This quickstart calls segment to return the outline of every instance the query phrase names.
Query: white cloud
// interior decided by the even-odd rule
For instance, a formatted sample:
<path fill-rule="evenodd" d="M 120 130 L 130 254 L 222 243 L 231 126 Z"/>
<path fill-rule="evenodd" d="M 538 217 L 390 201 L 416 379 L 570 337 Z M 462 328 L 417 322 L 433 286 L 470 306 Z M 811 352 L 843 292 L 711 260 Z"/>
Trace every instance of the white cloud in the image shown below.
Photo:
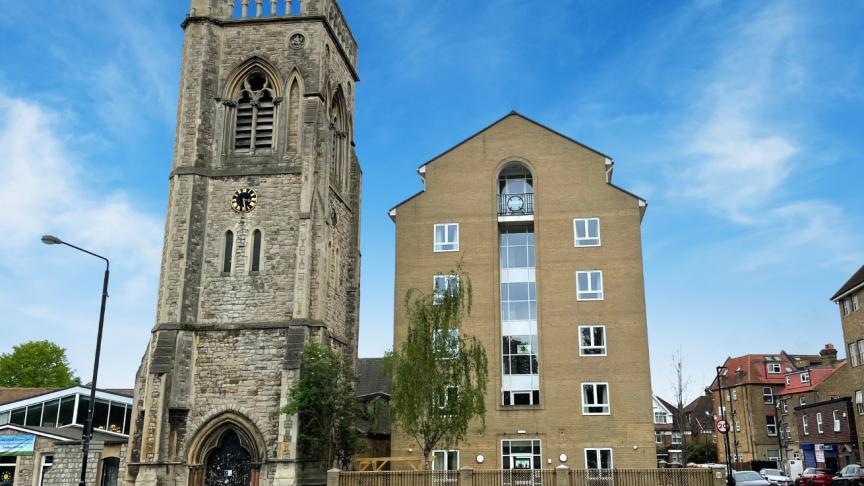
<path fill-rule="evenodd" d="M 161 223 L 151 215 L 137 211 L 124 193 L 107 190 L 100 185 L 96 177 L 81 173 L 75 163 L 75 157 L 64 145 L 64 134 L 58 130 L 62 123 L 62 117 L 37 105 L 0 94 L 0 144 L 4 149 L 4 160 L 0 170 L 0 180 L 5 181 L 7 210 L 0 224 L 7 245 L 13 252 L 4 254 L 4 259 L 14 258 L 14 251 L 26 251 L 37 243 L 42 232 L 55 232 L 64 239 L 97 248 L 104 252 L 123 256 L 118 260 L 129 266 L 146 266 L 158 261 L 161 248 Z"/>

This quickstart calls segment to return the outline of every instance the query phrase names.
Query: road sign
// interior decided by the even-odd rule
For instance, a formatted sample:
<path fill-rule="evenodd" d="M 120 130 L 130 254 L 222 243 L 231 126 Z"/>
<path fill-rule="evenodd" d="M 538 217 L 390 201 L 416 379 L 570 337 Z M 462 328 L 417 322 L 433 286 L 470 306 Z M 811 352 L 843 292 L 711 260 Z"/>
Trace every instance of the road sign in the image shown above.
<path fill-rule="evenodd" d="M 715 428 L 718 432 L 722 434 L 726 434 L 727 433 L 729 428 L 729 424 L 725 420 L 719 419 L 721 420 L 717 420 L 715 424 Z"/>

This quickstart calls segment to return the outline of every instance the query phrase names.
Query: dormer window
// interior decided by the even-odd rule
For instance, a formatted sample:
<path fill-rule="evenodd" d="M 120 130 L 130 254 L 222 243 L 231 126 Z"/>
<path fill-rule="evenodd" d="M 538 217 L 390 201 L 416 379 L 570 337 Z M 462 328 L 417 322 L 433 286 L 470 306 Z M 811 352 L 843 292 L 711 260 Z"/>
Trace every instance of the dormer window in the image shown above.
<path fill-rule="evenodd" d="M 767 373 L 772 374 L 777 374 L 781 373 L 781 367 L 780 363 L 768 363 L 767 366 Z"/>
<path fill-rule="evenodd" d="M 240 153 L 270 152 L 273 148 L 276 99 L 271 83 L 263 72 L 256 70 L 248 74 L 244 79 L 236 99 L 236 109 L 234 143 L 234 151 Z"/>
<path fill-rule="evenodd" d="M 801 384 L 802 383 L 810 383 L 810 376 L 809 372 L 805 372 L 800 375 Z"/>

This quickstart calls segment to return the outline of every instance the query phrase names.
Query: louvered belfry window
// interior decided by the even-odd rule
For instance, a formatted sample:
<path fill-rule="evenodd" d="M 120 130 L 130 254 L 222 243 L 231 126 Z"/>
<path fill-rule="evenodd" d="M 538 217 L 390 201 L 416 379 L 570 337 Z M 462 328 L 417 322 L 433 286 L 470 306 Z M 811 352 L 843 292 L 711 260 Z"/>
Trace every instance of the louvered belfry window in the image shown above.
<path fill-rule="evenodd" d="M 247 76 L 243 83 L 243 87 L 236 105 L 236 123 L 234 147 L 236 152 L 246 152 L 250 153 L 271 151 L 273 144 L 273 140 L 275 113 L 275 98 L 267 77 L 259 71 L 254 71 Z"/>

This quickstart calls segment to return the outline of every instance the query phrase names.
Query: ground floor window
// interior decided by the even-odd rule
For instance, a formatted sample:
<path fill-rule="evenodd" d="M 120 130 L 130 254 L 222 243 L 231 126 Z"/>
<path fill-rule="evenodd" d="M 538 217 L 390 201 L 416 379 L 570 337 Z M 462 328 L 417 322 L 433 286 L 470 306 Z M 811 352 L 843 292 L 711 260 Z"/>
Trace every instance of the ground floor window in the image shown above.
<path fill-rule="evenodd" d="M 767 452 L 767 459 L 770 461 L 779 461 L 780 459 L 780 453 L 779 449 L 768 449 Z"/>
<path fill-rule="evenodd" d="M 4 456 L 0 458 L 0 486 L 12 486 L 14 482 L 17 456 Z"/>
<path fill-rule="evenodd" d="M 436 471 L 456 471 L 459 467 L 459 450 L 436 450 L 432 452 L 433 460 L 432 469 Z"/>
<path fill-rule="evenodd" d="M 536 439 L 531 440 L 502 440 L 502 469 L 542 469 L 541 452 L 541 441 Z"/>
<path fill-rule="evenodd" d="M 587 470 L 589 480 L 592 480 L 592 484 L 596 484 L 596 480 L 608 480 L 612 478 L 612 472 L 613 464 L 611 448 L 585 448 L 585 466 Z"/>
<path fill-rule="evenodd" d="M 39 486 L 42 486 L 44 482 L 44 477 L 47 472 L 53 465 L 54 458 L 52 454 L 46 454 L 41 456 L 41 464 L 39 480 Z"/>
<path fill-rule="evenodd" d="M 107 458 L 102 461 L 102 477 L 101 486 L 118 486 L 119 465 L 120 461 L 119 458 Z"/>

